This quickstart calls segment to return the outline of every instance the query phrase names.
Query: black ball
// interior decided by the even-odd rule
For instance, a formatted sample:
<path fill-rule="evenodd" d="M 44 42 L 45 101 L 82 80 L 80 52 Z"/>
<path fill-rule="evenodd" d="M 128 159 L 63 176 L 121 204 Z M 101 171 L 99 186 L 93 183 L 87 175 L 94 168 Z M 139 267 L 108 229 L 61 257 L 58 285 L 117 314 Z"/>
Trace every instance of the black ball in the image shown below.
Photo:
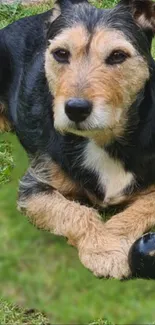
<path fill-rule="evenodd" d="M 151 279 L 155 279 L 155 233 L 151 232 L 144 235 L 135 242 L 132 246 L 129 253 L 129 263 L 133 277 L 144 278 Z"/>

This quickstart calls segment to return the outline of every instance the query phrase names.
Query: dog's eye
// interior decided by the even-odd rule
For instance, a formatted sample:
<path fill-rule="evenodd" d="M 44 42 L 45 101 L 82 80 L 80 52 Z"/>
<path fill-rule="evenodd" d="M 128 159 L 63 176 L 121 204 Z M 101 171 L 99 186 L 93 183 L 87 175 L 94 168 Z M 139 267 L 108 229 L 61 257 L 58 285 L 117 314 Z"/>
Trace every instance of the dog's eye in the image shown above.
<path fill-rule="evenodd" d="M 106 63 L 110 65 L 120 64 L 124 62 L 129 56 L 130 55 L 124 52 L 125 51 L 118 50 L 117 51 L 113 51 L 110 55 L 106 60 Z"/>
<path fill-rule="evenodd" d="M 53 50 L 52 54 L 55 60 L 60 63 L 69 63 L 70 52 L 68 50 L 62 49 L 58 49 L 54 51 Z"/>

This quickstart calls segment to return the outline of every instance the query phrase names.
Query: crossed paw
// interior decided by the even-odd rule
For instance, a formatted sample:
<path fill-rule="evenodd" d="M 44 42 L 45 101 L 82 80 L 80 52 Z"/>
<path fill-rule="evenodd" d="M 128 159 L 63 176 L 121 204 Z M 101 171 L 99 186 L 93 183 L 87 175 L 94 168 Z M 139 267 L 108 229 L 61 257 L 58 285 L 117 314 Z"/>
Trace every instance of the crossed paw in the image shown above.
<path fill-rule="evenodd" d="M 128 262 L 128 256 L 129 250 L 132 244 L 131 240 L 125 237 L 111 234 L 106 228 L 107 227 L 103 226 L 103 231 L 93 231 L 85 236 L 80 242 L 78 246 L 79 250 L 79 256 L 81 261 L 84 266 L 93 272 L 95 276 L 100 277 L 109 277 L 114 278 L 121 279 L 129 277 L 131 273 Z"/>

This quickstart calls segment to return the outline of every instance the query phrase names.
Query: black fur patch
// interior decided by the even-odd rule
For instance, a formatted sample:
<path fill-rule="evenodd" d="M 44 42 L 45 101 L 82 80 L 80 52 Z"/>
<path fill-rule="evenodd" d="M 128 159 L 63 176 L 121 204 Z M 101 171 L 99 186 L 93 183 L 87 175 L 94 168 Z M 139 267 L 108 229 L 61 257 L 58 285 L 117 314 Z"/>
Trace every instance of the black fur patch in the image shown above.
<path fill-rule="evenodd" d="M 20 182 L 19 193 L 19 199 L 22 200 L 24 199 L 25 200 L 29 198 L 30 196 L 38 194 L 42 192 L 47 192 L 51 193 L 52 191 L 52 187 L 50 186 L 49 185 L 37 180 L 31 173 L 31 172 L 28 171 L 23 178 L 22 178 Z"/>

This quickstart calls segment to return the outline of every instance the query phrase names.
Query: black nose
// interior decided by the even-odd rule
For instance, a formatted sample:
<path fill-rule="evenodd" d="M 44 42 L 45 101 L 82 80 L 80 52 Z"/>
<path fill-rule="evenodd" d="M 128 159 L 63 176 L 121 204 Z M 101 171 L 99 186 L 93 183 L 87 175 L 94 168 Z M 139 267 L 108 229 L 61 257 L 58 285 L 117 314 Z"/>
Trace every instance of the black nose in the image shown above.
<path fill-rule="evenodd" d="M 84 99 L 78 98 L 72 98 L 66 102 L 65 109 L 66 114 L 70 120 L 76 122 L 76 123 L 84 121 L 90 114 L 92 110 L 92 103 L 89 101 Z"/>

